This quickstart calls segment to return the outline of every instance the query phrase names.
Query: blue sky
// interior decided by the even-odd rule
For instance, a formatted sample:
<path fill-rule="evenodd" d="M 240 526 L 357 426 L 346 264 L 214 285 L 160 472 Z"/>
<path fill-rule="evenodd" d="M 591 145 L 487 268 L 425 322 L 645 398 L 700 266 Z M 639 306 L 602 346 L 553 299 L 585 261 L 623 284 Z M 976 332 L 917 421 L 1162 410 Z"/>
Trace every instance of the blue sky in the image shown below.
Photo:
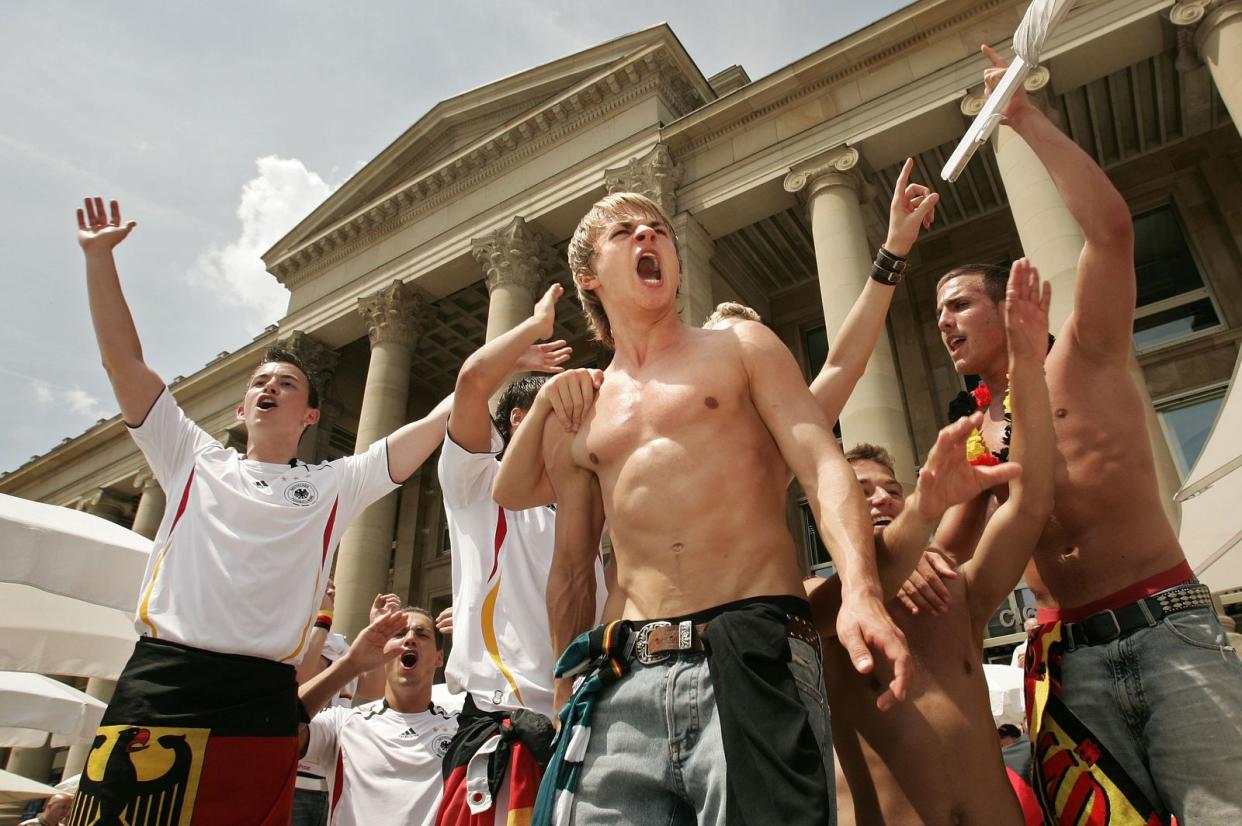
<path fill-rule="evenodd" d="M 905 5 L 902 0 L 747 3 L 727 0 L 612 5 L 522 0 L 433 4 L 376 0 L 348 4 L 296 0 L 82 4 L 47 0 L 8 0 L 0 5 L 0 226 L 0 292 L 5 298 L 0 335 L 0 433 L 0 471 L 11 470 L 117 411 L 91 332 L 74 213 L 84 194 L 115 198 L 139 226 L 119 250 L 118 264 L 149 363 L 167 379 L 193 373 L 220 352 L 235 349 L 283 315 L 286 293 L 262 268 L 258 255 L 439 100 L 629 32 L 667 21 L 706 76 L 738 63 L 757 79 Z"/>

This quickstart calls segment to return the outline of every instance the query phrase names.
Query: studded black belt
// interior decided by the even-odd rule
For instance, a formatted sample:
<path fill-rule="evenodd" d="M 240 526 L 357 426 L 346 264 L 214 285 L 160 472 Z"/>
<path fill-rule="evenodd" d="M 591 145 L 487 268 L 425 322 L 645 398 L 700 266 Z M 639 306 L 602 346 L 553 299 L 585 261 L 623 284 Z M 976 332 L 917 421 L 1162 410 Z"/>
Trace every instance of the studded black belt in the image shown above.
<path fill-rule="evenodd" d="M 1167 616 L 1181 611 L 1212 605 L 1211 592 L 1207 586 L 1198 583 L 1177 586 L 1118 608 L 1102 611 L 1075 623 L 1063 623 L 1062 638 L 1067 642 L 1069 649 L 1107 643 L 1135 630 L 1155 625 Z"/>

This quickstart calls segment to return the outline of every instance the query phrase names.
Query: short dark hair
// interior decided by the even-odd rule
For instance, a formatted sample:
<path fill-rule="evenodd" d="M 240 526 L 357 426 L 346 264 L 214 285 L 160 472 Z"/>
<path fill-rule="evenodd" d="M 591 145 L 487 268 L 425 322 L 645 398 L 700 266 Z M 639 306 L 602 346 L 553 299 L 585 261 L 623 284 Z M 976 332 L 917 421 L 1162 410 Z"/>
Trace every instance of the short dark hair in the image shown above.
<path fill-rule="evenodd" d="M 428 609 L 418 606 L 408 605 L 401 610 L 405 613 L 412 613 L 421 615 L 426 617 L 430 620 L 433 630 L 435 645 L 437 651 L 443 651 L 443 636 L 439 630 L 435 618 Z"/>
<path fill-rule="evenodd" d="M 512 429 L 510 423 L 510 415 L 514 409 L 529 410 L 539 390 L 549 377 L 542 376 L 527 376 L 516 379 L 506 387 L 499 398 L 494 423 L 503 440 L 506 447 L 512 437 Z"/>
<path fill-rule="evenodd" d="M 318 409 L 320 404 L 319 393 L 316 379 L 305 365 L 302 360 L 293 353 L 277 346 L 272 346 L 266 350 L 261 361 L 258 366 L 269 363 L 282 363 L 291 365 L 299 370 L 306 379 L 308 388 L 308 406 L 313 409 Z"/>
<path fill-rule="evenodd" d="M 882 466 L 895 478 L 894 462 L 891 456 L 885 448 L 868 443 L 859 443 L 848 450 L 845 454 L 846 461 L 851 464 L 861 461 L 870 461 Z"/>
<path fill-rule="evenodd" d="M 984 290 L 994 304 L 998 304 L 1005 299 L 1010 270 L 1008 268 L 989 264 L 967 264 L 952 269 L 939 280 L 936 286 L 937 295 L 943 285 L 953 278 L 970 275 L 977 275 L 982 278 Z"/>
<path fill-rule="evenodd" d="M 1002 737 L 1010 737 L 1018 739 L 1021 739 L 1022 733 L 1020 729 L 1015 725 L 1011 723 L 1006 723 L 1001 725 L 997 729 L 998 735 Z"/>

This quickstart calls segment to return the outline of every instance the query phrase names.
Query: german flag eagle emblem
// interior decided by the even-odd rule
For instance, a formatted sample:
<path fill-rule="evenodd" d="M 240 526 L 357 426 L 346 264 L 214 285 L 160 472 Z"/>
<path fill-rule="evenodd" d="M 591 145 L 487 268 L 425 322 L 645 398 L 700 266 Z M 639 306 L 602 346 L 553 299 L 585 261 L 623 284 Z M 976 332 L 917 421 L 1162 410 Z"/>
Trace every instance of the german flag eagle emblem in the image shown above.
<path fill-rule="evenodd" d="M 190 826 L 210 729 L 117 725 L 100 727 L 85 767 L 70 826 L 93 826 L 97 824 L 122 824 L 126 826 Z M 106 775 L 109 779 L 106 793 L 98 786 Z"/>

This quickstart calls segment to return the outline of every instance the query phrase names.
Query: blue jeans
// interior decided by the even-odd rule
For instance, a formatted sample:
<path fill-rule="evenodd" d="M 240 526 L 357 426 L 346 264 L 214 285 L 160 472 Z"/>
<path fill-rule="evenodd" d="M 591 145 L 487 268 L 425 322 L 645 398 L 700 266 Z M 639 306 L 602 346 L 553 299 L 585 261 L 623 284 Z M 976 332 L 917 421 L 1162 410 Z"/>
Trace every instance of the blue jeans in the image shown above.
<path fill-rule="evenodd" d="M 574 825 L 637 823 L 643 826 L 726 824 L 726 763 L 713 686 L 707 662 L 703 655 L 684 655 L 653 666 L 634 665 L 630 674 L 601 694 L 592 717 L 590 739 L 575 800 Z M 823 758 L 832 811 L 825 814 L 825 823 L 835 824 L 835 789 L 828 708 L 825 701 L 819 652 L 802 640 L 789 638 L 791 658 L 789 665 Z"/>
<path fill-rule="evenodd" d="M 1242 664 L 1209 606 L 1174 613 L 1155 625 L 1135 631 L 1109 643 L 1066 650 L 1062 664 L 1062 695 L 1066 704 L 1115 757 L 1156 808 L 1166 817 L 1171 813 L 1186 826 L 1242 823 L 1242 785 L 1237 774 L 1242 763 Z"/>

